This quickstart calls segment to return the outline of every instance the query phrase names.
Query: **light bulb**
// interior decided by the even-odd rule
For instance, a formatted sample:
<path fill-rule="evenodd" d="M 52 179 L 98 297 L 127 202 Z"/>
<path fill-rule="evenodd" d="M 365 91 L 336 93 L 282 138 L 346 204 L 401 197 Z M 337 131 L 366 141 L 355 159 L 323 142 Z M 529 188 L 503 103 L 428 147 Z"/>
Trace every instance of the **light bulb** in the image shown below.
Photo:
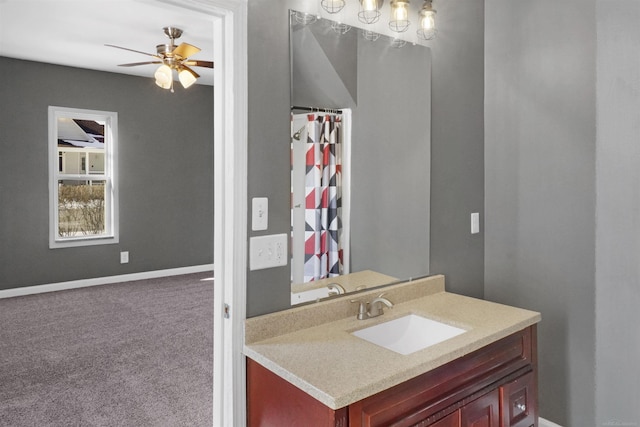
<path fill-rule="evenodd" d="M 360 10 L 358 14 L 358 19 L 362 22 L 366 24 L 372 24 L 378 21 L 380 16 L 379 5 L 378 0 L 360 0 Z"/>
<path fill-rule="evenodd" d="M 435 20 L 434 13 L 432 12 L 428 14 L 425 14 L 420 21 L 420 28 L 426 31 L 435 29 Z"/>
<path fill-rule="evenodd" d="M 405 6 L 401 4 L 399 4 L 395 9 L 393 13 L 393 16 L 394 20 L 399 21 L 403 21 L 407 20 L 408 16 L 408 14 L 407 10 Z"/>
<path fill-rule="evenodd" d="M 172 71 L 170 67 L 166 65 L 161 65 L 156 71 L 154 75 L 156 84 L 164 89 L 170 89 L 172 81 Z"/>
<path fill-rule="evenodd" d="M 368 12 L 377 10 L 377 0 L 362 0 L 361 5 L 362 3 L 362 8 L 364 11 L 368 11 Z"/>
<path fill-rule="evenodd" d="M 187 88 L 194 84 L 197 78 L 189 71 L 185 69 L 184 69 L 179 72 L 179 79 L 181 83 L 184 88 Z"/>
<path fill-rule="evenodd" d="M 431 0 L 426 0 L 422 8 L 419 13 L 419 29 L 416 31 L 419 37 L 425 40 L 430 40 L 434 38 L 437 32 L 436 28 L 435 19 L 436 11 L 432 9 Z"/>
<path fill-rule="evenodd" d="M 391 20 L 389 21 L 389 25 L 390 29 L 396 32 L 403 32 L 407 30 L 410 24 L 408 17 L 408 10 L 409 0 L 391 0 Z"/>

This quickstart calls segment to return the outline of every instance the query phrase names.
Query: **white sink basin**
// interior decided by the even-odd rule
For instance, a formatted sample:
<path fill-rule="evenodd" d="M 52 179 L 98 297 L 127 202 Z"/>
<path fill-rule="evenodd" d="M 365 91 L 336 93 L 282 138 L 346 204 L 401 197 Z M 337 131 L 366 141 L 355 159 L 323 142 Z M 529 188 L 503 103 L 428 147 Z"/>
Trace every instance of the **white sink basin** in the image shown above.
<path fill-rule="evenodd" d="M 467 331 L 466 330 L 455 327 L 436 321 L 413 314 L 412 314 L 353 332 L 352 334 L 360 338 L 380 346 L 404 355 L 410 354 L 459 335 Z"/>

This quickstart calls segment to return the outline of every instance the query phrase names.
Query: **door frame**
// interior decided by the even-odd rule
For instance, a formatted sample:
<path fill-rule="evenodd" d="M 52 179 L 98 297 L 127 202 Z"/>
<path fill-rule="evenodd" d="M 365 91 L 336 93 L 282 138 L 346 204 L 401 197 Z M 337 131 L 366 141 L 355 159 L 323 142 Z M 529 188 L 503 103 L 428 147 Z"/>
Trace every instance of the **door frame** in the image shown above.
<path fill-rule="evenodd" d="M 243 323 L 246 317 L 247 189 L 247 130 L 248 126 L 247 69 L 247 0 L 157 0 L 163 2 L 210 15 L 214 17 L 214 137 L 214 222 L 213 226 L 215 283 L 214 289 L 213 390 L 213 426 L 242 426 L 246 424 L 246 367 L 243 353 L 244 337 Z"/>

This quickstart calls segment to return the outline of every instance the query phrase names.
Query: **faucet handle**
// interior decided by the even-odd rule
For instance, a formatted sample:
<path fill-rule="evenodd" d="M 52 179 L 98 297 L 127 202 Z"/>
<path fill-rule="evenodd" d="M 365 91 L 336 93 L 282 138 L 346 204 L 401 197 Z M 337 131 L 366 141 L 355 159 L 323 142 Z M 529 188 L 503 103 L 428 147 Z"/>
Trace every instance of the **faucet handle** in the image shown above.
<path fill-rule="evenodd" d="M 358 309 L 357 318 L 358 320 L 362 320 L 367 318 L 367 307 L 368 303 L 362 300 L 352 299 L 349 301 L 352 303 L 358 303 L 359 305 Z"/>

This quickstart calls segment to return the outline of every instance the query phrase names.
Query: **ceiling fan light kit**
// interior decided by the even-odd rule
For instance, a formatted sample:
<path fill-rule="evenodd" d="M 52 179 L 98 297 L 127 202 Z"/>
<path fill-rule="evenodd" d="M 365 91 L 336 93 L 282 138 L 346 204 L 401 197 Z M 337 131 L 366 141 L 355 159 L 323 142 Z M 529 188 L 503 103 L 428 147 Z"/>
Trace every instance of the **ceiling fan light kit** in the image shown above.
<path fill-rule="evenodd" d="M 172 71 L 170 67 L 166 65 L 162 65 L 155 71 L 154 75 L 156 84 L 164 89 L 169 89 L 172 84 Z"/>
<path fill-rule="evenodd" d="M 118 65 L 128 67 L 152 64 L 160 64 L 154 74 L 155 84 L 164 89 L 170 89 L 173 93 L 174 69 L 183 88 L 187 88 L 194 84 L 200 76 L 190 67 L 195 66 L 209 68 L 213 68 L 213 62 L 200 60 L 192 60 L 188 58 L 197 53 L 202 49 L 184 42 L 177 46 L 174 44 L 175 40 L 181 36 L 183 31 L 178 28 L 169 26 L 163 28 L 165 34 L 170 40 L 169 44 L 160 44 L 156 46 L 156 54 L 152 54 L 123 47 L 114 45 L 106 44 L 106 46 L 113 47 L 138 53 L 153 57 L 155 60 L 144 62 L 121 64 Z"/>
<path fill-rule="evenodd" d="M 195 83 L 197 79 L 197 76 L 195 75 L 190 71 L 186 69 L 182 69 L 178 74 L 180 83 L 181 83 L 184 88 L 188 88 L 189 87 Z"/>

